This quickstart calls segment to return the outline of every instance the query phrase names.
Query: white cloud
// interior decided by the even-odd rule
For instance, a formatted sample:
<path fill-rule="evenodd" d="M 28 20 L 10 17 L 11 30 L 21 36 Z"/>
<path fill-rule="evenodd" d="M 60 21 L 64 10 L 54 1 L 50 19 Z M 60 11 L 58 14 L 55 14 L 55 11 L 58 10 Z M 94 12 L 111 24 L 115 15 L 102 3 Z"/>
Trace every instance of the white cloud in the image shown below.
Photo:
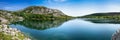
<path fill-rule="evenodd" d="M 58 2 L 64 2 L 68 0 L 66 0 L 52 0 Z"/>
<path fill-rule="evenodd" d="M 4 9 L 7 10 L 13 11 L 20 10 L 24 9 L 26 6 L 17 5 L 13 5 L 11 6 L 5 6 Z"/>
<path fill-rule="evenodd" d="M 55 3 L 59 3 L 67 1 L 68 0 L 45 0 L 45 3 L 54 4 Z"/>
<path fill-rule="evenodd" d="M 110 4 L 111 5 L 107 5 L 107 10 L 111 12 L 120 12 L 120 5 Z"/>

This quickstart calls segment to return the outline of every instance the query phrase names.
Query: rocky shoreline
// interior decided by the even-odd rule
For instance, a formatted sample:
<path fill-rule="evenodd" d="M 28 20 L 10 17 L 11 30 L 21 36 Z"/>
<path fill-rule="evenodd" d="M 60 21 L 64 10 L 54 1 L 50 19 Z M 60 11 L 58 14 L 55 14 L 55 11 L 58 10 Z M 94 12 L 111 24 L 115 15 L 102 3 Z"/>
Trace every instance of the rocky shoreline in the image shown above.
<path fill-rule="evenodd" d="M 2 24 L 0 26 L 0 40 L 32 40 L 26 36 L 25 35 L 20 32 L 22 31 L 15 29 L 17 28 L 10 28 L 8 25 Z"/>
<path fill-rule="evenodd" d="M 21 31 L 16 29 L 17 28 L 12 28 L 9 26 L 7 25 L 10 24 L 11 22 L 15 22 L 23 20 L 23 18 L 15 15 L 13 14 L 11 13 L 13 12 L 2 10 L 0 10 L 0 40 L 32 40 L 30 38 L 24 35 Z"/>
<path fill-rule="evenodd" d="M 112 35 L 112 39 L 110 40 L 120 40 L 120 29 L 118 30 Z"/>

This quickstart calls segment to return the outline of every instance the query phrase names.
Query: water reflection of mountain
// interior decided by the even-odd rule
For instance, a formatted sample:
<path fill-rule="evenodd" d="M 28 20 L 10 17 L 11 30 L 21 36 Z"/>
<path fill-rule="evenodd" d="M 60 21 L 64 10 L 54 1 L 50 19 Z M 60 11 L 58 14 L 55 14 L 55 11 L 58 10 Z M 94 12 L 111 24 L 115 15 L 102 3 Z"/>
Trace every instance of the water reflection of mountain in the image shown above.
<path fill-rule="evenodd" d="M 120 24 L 120 20 L 108 19 L 85 19 L 85 21 L 89 21 L 93 23 L 104 23 L 115 24 Z"/>
<path fill-rule="evenodd" d="M 18 24 L 23 25 L 26 27 L 33 29 L 42 30 L 48 29 L 54 27 L 58 27 L 59 26 L 66 21 L 68 20 L 60 20 L 48 21 L 33 21 L 25 20 L 23 21 L 14 23 L 14 24 Z"/>

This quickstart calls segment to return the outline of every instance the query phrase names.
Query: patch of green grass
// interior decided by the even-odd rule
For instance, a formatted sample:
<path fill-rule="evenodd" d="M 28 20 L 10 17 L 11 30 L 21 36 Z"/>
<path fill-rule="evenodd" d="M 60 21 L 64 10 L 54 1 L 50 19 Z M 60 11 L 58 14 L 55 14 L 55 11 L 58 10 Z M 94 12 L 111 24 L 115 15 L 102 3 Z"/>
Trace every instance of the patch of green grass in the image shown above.
<path fill-rule="evenodd" d="M 11 39 L 12 37 L 13 36 L 2 34 L 4 33 L 0 32 L 0 40 L 13 40 Z"/>
<path fill-rule="evenodd" d="M 21 40 L 25 39 L 25 36 L 23 34 L 19 33 L 18 34 L 18 38 L 23 39 Z"/>

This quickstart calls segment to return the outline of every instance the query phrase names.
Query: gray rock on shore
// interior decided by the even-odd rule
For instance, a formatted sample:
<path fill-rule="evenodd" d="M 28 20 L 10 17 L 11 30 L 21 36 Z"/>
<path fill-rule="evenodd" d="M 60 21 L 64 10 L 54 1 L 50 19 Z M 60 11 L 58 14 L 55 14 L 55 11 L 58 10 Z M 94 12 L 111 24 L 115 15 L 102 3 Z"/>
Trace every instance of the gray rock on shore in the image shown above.
<path fill-rule="evenodd" d="M 120 40 L 120 29 L 118 30 L 112 35 L 112 39 L 110 40 Z"/>
<path fill-rule="evenodd" d="M 0 25 L 0 33 L 5 34 L 2 36 L 7 35 L 6 38 L 10 37 L 9 38 L 9 40 L 31 40 L 31 39 L 27 37 L 23 34 L 22 34 L 20 30 L 18 30 L 15 28 L 11 28 L 8 26 L 4 24 Z M 5 38 L 0 38 L 0 40 L 5 40 Z"/>
<path fill-rule="evenodd" d="M 0 23 L 3 24 L 8 23 L 8 20 L 1 17 L 0 18 Z"/>

